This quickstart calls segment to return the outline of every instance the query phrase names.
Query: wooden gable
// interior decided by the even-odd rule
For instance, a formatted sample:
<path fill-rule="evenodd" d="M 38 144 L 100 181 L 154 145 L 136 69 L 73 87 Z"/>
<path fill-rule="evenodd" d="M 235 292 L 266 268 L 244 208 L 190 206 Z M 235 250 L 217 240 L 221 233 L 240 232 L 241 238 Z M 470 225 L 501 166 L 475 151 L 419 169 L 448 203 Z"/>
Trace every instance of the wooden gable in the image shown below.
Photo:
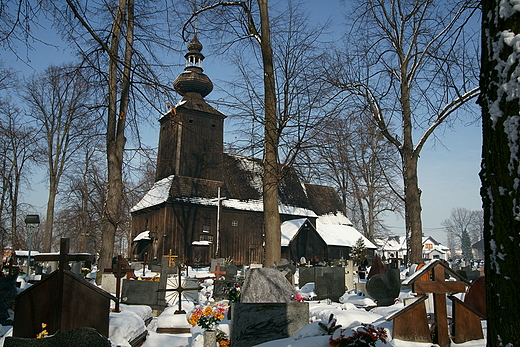
<path fill-rule="evenodd" d="M 41 323 L 47 324 L 46 328 L 49 334 L 60 333 L 80 327 L 90 327 L 95 329 L 105 336 L 109 335 L 109 322 L 110 300 L 116 300 L 111 295 L 67 270 L 57 270 L 46 278 L 20 293 L 15 299 L 15 314 L 13 328 L 13 336 L 20 337 L 34 338 L 42 329 Z"/>

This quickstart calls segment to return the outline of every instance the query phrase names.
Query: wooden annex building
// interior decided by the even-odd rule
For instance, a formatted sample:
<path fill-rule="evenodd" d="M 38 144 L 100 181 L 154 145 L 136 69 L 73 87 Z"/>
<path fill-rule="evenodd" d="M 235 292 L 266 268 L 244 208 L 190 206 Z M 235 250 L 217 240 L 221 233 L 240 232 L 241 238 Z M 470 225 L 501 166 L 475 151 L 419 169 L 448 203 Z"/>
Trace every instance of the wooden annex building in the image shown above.
<path fill-rule="evenodd" d="M 155 184 L 132 210 L 132 230 L 134 238 L 133 260 L 152 260 L 170 252 L 182 261 L 195 266 L 209 265 L 211 258 L 221 257 L 233 259 L 235 264 L 263 263 L 264 250 L 262 187 L 262 160 L 223 152 L 223 131 L 224 115 L 206 103 L 204 97 L 210 93 L 213 87 L 212 83 L 202 70 L 202 46 L 195 36 L 188 46 L 186 57 L 187 66 L 174 82 L 174 88 L 182 97 L 181 101 L 161 118 Z M 300 183 L 294 170 L 286 167 L 284 176 L 279 185 L 280 215 L 282 226 L 282 250 L 285 258 L 298 262 L 301 257 L 322 261 L 330 261 L 341 258 L 348 259 L 349 250 L 362 235 L 354 229 L 344 213 L 344 208 L 338 195 L 332 187 Z M 370 249 L 376 249 L 373 244 L 365 238 L 365 244 Z M 284 223 L 295 220 L 302 221 L 297 229 L 293 223 Z"/>

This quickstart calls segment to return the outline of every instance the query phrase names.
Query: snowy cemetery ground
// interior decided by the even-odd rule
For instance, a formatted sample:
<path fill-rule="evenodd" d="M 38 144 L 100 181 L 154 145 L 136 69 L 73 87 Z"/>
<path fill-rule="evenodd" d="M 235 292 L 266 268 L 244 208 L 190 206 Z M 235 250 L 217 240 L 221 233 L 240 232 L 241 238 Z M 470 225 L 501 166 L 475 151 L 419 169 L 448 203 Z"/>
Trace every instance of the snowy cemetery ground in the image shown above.
<path fill-rule="evenodd" d="M 430 347 L 431 343 L 408 342 L 392 338 L 392 322 L 385 319 L 404 306 L 404 299 L 413 296 L 410 290 L 402 290 L 398 299 L 394 305 L 383 307 L 377 307 L 372 299 L 362 293 L 356 293 L 352 290 L 345 293 L 338 302 L 308 300 L 310 322 L 290 338 L 275 340 L 258 345 L 265 347 L 312 347 L 331 346 L 330 341 L 331 336 L 321 326 L 328 326 L 329 319 L 332 313 L 336 325 L 342 326 L 333 333 L 332 338 L 336 338 L 341 334 L 348 337 L 356 330 L 362 328 L 362 324 L 371 324 L 377 329 L 383 328 L 387 336 L 385 343 L 379 339 L 374 346 L 403 347 Z M 199 326 L 192 326 L 187 322 L 197 303 L 183 297 L 182 307 L 186 314 L 174 314 L 178 307 L 177 296 L 170 296 L 169 305 L 158 317 L 152 317 L 152 310 L 149 306 L 120 304 L 120 313 L 110 312 L 110 319 L 109 338 L 113 346 L 131 346 L 130 342 L 140 336 L 147 335 L 142 347 L 160 347 L 164 346 L 181 347 L 203 347 L 203 329 Z M 213 288 L 213 279 L 206 279 L 202 284 L 198 299 L 201 306 L 215 306 L 219 304 L 209 299 Z M 310 299 L 314 296 L 314 284 L 308 284 L 300 288 L 296 288 L 303 298 Z M 482 339 L 458 344 L 452 342 L 452 346 L 463 347 L 486 347 L 486 340 Z M 189 269 L 189 277 L 206 278 L 211 276 L 208 269 Z M 226 314 L 224 319 L 218 324 L 217 328 L 229 336 L 231 323 Z M 157 333 L 157 327 L 168 328 L 183 328 L 188 332 L 176 334 Z M 11 334 L 10 326 L 0 327 L 0 335 L 4 335 L 0 340 L 0 347 L 3 346 L 3 338 Z M 482 320 L 484 335 L 486 337 L 486 321 Z M 448 299 L 448 315 L 451 315 L 451 303 Z M 225 299 L 221 304 L 228 304 Z M 463 294 L 456 295 L 461 298 Z"/>

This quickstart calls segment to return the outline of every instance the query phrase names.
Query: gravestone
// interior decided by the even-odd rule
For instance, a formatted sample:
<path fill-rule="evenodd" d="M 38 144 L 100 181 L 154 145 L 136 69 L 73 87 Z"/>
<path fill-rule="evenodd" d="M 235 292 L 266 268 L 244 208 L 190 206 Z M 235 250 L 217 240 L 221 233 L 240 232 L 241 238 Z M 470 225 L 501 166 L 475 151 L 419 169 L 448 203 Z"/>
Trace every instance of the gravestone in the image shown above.
<path fill-rule="evenodd" d="M 14 299 L 17 293 L 17 289 L 16 284 L 17 275 L 10 275 L 6 277 L 0 277 L 0 325 L 12 325 L 12 321 L 9 315 L 8 310 L 14 303 L 13 299 Z"/>
<path fill-rule="evenodd" d="M 438 341 L 432 341 L 442 347 L 446 347 L 450 346 L 450 340 L 448 328 L 446 293 L 457 293 L 464 292 L 467 284 L 471 284 L 468 281 L 454 271 L 444 262 L 440 260 L 432 260 L 429 264 L 424 266 L 419 269 L 410 277 L 406 279 L 403 283 L 412 286 L 412 291 L 416 293 L 432 293 L 434 300 L 435 335 Z M 445 281 L 448 274 L 454 277 L 457 281 Z M 425 277 L 430 280 L 422 280 Z"/>
<path fill-rule="evenodd" d="M 428 296 L 422 296 L 415 299 L 412 303 L 408 304 L 407 305 L 405 300 L 405 306 L 392 314 L 385 319 L 388 321 L 393 321 L 392 338 L 407 341 L 426 343 L 431 343 L 432 340 L 426 312 L 425 300 L 426 302 Z"/>
<path fill-rule="evenodd" d="M 261 268 L 248 270 L 241 293 L 241 302 L 231 304 L 231 319 L 232 323 L 231 334 L 231 346 L 236 347 L 247 347 L 273 340 L 290 337 L 309 322 L 309 310 L 308 303 L 301 303 L 291 300 L 297 293 L 279 270 L 271 268 Z"/>
<path fill-rule="evenodd" d="M 234 280 L 236 277 L 238 272 L 238 268 L 236 265 L 232 264 L 223 267 L 223 271 L 225 271 L 225 274 L 223 274 L 224 279 L 227 280 Z"/>
<path fill-rule="evenodd" d="M 449 297 L 452 302 L 452 334 L 454 337 L 453 342 L 458 344 L 473 340 L 479 340 L 485 338 L 482 330 L 481 319 L 486 319 L 480 313 L 459 299 L 451 295 Z"/>
<path fill-rule="evenodd" d="M 241 294 L 241 303 L 289 303 L 297 293 L 281 272 L 276 269 L 270 268 L 260 268 L 258 269 L 251 269 L 246 275 Z"/>
<path fill-rule="evenodd" d="M 354 266 L 354 262 L 351 260 L 347 260 L 347 264 L 344 268 L 345 272 L 345 285 L 347 290 L 350 290 L 355 288 L 354 279 L 356 271 L 357 271 L 357 267 Z"/>
<path fill-rule="evenodd" d="M 400 271 L 397 269 L 389 269 L 383 274 L 376 274 L 371 276 L 366 284 L 366 288 L 367 294 L 375 300 L 378 306 L 389 306 L 394 304 L 395 300 L 399 295 L 401 286 L 400 275 Z"/>
<path fill-rule="evenodd" d="M 173 260 L 178 256 L 167 255 L 162 257 L 159 287 L 157 298 L 157 305 L 164 307 L 166 307 L 167 303 L 165 299 L 165 292 L 160 290 L 165 290 L 167 285 L 168 278 L 170 274 L 175 274 L 179 273 L 178 268 Z M 170 253 L 171 255 L 171 250 Z"/>
<path fill-rule="evenodd" d="M 152 307 L 152 309 L 162 309 L 163 307 L 158 307 L 157 296 L 158 298 L 157 292 L 159 288 L 159 282 L 155 281 L 135 280 L 123 279 L 122 293 L 121 298 L 121 302 L 125 304 L 132 305 L 146 305 Z"/>
<path fill-rule="evenodd" d="M 482 315 L 485 316 L 487 315 L 486 308 L 486 296 L 485 281 L 485 277 L 481 276 L 472 281 L 470 286 L 467 291 L 464 297 L 464 302 L 470 306 Z"/>
<path fill-rule="evenodd" d="M 375 275 L 380 274 L 385 274 L 385 267 L 380 257 L 376 254 L 373 259 L 372 264 L 372 265 L 368 274 L 367 279 L 368 280 Z"/>
<path fill-rule="evenodd" d="M 217 264 L 221 264 L 221 266 L 224 266 L 225 259 L 223 258 L 217 258 L 215 259 L 211 259 L 210 266 L 210 272 L 216 270 Z"/>
<path fill-rule="evenodd" d="M 40 339 L 34 338 L 6 337 L 4 341 L 4 347 L 111 347 L 111 342 L 104 336 L 93 328 L 84 327 L 80 327 L 69 331 Z"/>
<path fill-rule="evenodd" d="M 299 267 L 299 286 L 301 287 L 307 283 L 311 282 L 315 283 L 315 291 L 316 295 L 315 300 L 329 299 L 335 302 L 338 302 L 340 297 L 345 294 L 345 271 L 343 267 Z"/>
<path fill-rule="evenodd" d="M 61 239 L 59 259 L 59 269 L 16 296 L 15 302 L 16 308 L 13 326 L 13 336 L 31 338 L 36 336 L 41 330 L 41 324 L 46 322 L 48 334 L 62 333 L 80 327 L 91 327 L 108 337 L 109 332 L 109 322 L 110 300 L 115 300 L 112 296 L 96 286 L 88 282 L 82 277 L 76 275 L 67 269 L 70 257 L 68 253 L 69 245 L 69 239 Z"/>

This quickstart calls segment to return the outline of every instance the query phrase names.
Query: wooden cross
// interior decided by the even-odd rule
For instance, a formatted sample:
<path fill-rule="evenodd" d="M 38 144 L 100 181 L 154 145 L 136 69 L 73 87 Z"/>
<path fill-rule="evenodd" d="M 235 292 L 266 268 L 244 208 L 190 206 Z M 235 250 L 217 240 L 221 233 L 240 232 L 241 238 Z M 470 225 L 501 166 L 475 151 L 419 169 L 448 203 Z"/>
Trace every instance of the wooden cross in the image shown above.
<path fill-rule="evenodd" d="M 447 267 L 444 263 L 439 260 L 434 260 L 428 265 L 424 267 L 411 279 L 412 291 L 416 293 L 433 293 L 434 303 L 434 311 L 436 330 L 439 347 L 449 347 L 450 341 L 448 326 L 446 300 L 446 294 L 464 292 L 466 287 L 467 281 Z M 420 276 L 427 272 L 432 272 L 432 280 L 428 281 L 424 281 L 418 280 Z M 446 268 L 450 274 L 456 278 L 461 279 L 458 281 L 445 281 L 445 272 Z M 403 284 L 408 284 L 406 280 Z"/>
<path fill-rule="evenodd" d="M 124 273 L 129 278 L 134 278 L 134 270 L 129 267 L 127 261 L 121 255 L 117 255 L 117 264 L 115 269 L 111 268 L 112 269 L 104 269 L 103 273 L 113 273 L 116 278 L 116 303 L 113 312 L 120 312 L 120 290 L 122 274 Z M 125 268 L 122 266 L 125 265 Z"/>
<path fill-rule="evenodd" d="M 178 284 L 176 288 L 168 289 L 158 289 L 157 292 L 177 292 L 178 298 L 178 309 L 173 313 L 176 314 L 183 314 L 187 313 L 182 309 L 182 293 L 186 291 L 191 291 L 196 290 L 198 291 L 203 288 L 199 284 L 197 288 L 189 288 L 183 287 L 181 273 L 182 268 L 182 264 L 180 263 L 176 266 L 178 266 L 177 277 L 178 275 Z"/>
<path fill-rule="evenodd" d="M 220 263 L 217 263 L 216 265 L 216 269 L 214 271 L 210 271 L 210 273 L 214 273 L 216 277 L 216 280 L 220 280 L 220 275 L 223 275 L 227 273 L 223 270 L 221 272 L 221 267 Z"/>
<path fill-rule="evenodd" d="M 175 258 L 179 257 L 176 255 L 172 255 L 172 251 L 170 248 L 168 256 L 167 254 L 162 257 L 166 257 L 169 258 L 168 263 L 168 267 L 175 267 Z"/>

